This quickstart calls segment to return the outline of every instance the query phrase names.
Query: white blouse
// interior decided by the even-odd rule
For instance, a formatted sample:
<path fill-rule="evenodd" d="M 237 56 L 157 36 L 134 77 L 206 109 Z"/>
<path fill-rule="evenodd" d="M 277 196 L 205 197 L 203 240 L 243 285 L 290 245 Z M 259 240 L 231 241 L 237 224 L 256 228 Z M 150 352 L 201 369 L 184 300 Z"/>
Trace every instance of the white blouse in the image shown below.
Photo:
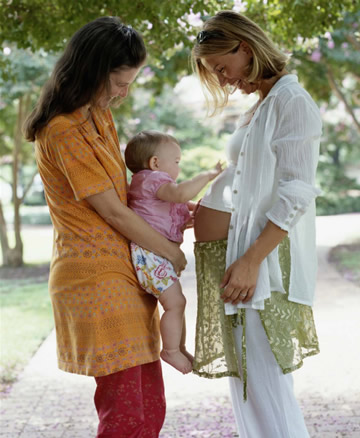
<path fill-rule="evenodd" d="M 246 127 L 242 127 L 235 131 L 235 132 L 227 143 L 225 150 L 225 154 L 227 159 L 227 166 L 224 171 L 220 173 L 210 186 L 202 198 L 200 204 L 208 208 L 230 213 L 232 212 L 232 187 L 241 146 L 246 134 Z"/>
<path fill-rule="evenodd" d="M 246 251 L 259 235 L 269 220 L 288 232 L 290 243 L 291 267 L 289 293 L 289 300 L 303 304 L 312 305 L 314 296 L 317 266 L 315 235 L 315 198 L 322 192 L 314 186 L 318 159 L 322 124 L 319 110 L 311 97 L 299 84 L 296 75 L 286 75 L 279 79 L 257 109 L 249 125 L 240 152 L 232 187 L 232 196 L 233 210 L 229 229 L 226 262 L 227 268 Z M 240 307 L 264 309 L 264 300 L 269 297 L 272 291 L 284 292 L 277 248 L 275 248 L 260 265 L 259 275 L 254 295 L 248 303 L 235 306 L 230 303 L 225 303 L 226 314 L 234 314 Z"/>

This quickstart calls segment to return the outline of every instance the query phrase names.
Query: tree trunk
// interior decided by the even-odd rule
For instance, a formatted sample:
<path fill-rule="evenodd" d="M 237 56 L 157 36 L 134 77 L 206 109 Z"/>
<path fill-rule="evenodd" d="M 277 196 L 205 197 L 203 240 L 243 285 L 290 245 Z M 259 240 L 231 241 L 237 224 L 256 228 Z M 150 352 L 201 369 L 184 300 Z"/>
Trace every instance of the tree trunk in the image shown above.
<path fill-rule="evenodd" d="M 7 227 L 3 211 L 1 200 L 0 201 L 0 238 L 2 253 L 3 265 L 8 266 L 9 262 L 10 251 L 7 232 Z"/>
<path fill-rule="evenodd" d="M 18 179 L 19 169 L 21 166 L 21 159 L 22 135 L 21 129 L 24 118 L 24 97 L 20 96 L 18 103 L 18 111 L 17 120 L 14 129 L 13 157 L 12 168 L 13 205 L 14 213 L 14 224 L 15 246 L 9 250 L 11 255 L 8 261 L 8 266 L 18 267 L 23 265 L 23 245 L 21 235 L 21 224 L 20 211 L 21 199 L 18 194 Z"/>
<path fill-rule="evenodd" d="M 17 120 L 14 129 L 13 155 L 12 170 L 12 183 L 13 199 L 14 225 L 15 245 L 11 248 L 9 245 L 7 233 L 7 227 L 1 203 L 0 206 L 0 233 L 1 245 L 3 256 L 3 266 L 19 267 L 23 265 L 23 244 L 21 236 L 21 223 L 20 208 L 25 196 L 26 192 L 29 188 L 29 185 L 21 197 L 18 193 L 18 180 L 19 170 L 22 164 L 22 158 L 21 153 L 23 141 L 22 134 L 22 127 L 28 110 L 29 102 L 29 97 L 25 95 L 20 97 L 18 103 L 18 109 Z"/>

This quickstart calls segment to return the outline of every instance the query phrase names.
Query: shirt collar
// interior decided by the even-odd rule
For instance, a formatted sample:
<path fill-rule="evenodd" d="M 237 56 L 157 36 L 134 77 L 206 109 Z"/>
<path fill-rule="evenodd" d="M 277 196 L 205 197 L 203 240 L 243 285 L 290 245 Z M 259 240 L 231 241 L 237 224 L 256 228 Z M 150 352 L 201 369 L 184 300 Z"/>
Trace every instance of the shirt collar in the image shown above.
<path fill-rule="evenodd" d="M 280 89 L 292 83 L 298 83 L 298 79 L 297 75 L 293 74 L 289 74 L 282 76 L 275 84 L 271 89 L 266 97 L 269 97 L 273 95 L 276 95 Z"/>

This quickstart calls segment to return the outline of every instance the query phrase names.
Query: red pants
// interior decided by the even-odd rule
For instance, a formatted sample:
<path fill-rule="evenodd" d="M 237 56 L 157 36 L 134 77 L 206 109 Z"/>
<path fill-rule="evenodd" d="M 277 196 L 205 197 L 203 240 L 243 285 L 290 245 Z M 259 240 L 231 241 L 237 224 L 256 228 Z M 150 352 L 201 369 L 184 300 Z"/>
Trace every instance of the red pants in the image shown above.
<path fill-rule="evenodd" d="M 158 438 L 161 429 L 164 421 L 166 407 L 162 374 L 160 359 L 159 361 L 133 367 L 110 375 L 95 378 L 97 386 L 94 399 L 99 418 L 99 424 L 97 438 Z"/>

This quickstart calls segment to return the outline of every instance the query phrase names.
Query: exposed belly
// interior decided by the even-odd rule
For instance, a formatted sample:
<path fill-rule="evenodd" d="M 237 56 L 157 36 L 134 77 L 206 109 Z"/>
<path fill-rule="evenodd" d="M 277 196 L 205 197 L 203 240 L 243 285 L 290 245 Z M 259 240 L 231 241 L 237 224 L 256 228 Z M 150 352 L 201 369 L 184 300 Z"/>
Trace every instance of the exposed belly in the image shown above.
<path fill-rule="evenodd" d="M 230 224 L 231 214 L 226 212 L 216 210 L 205 207 L 200 205 L 196 213 L 194 224 L 194 232 L 196 241 L 201 241 L 199 242 L 227 239 L 229 225 Z"/>

